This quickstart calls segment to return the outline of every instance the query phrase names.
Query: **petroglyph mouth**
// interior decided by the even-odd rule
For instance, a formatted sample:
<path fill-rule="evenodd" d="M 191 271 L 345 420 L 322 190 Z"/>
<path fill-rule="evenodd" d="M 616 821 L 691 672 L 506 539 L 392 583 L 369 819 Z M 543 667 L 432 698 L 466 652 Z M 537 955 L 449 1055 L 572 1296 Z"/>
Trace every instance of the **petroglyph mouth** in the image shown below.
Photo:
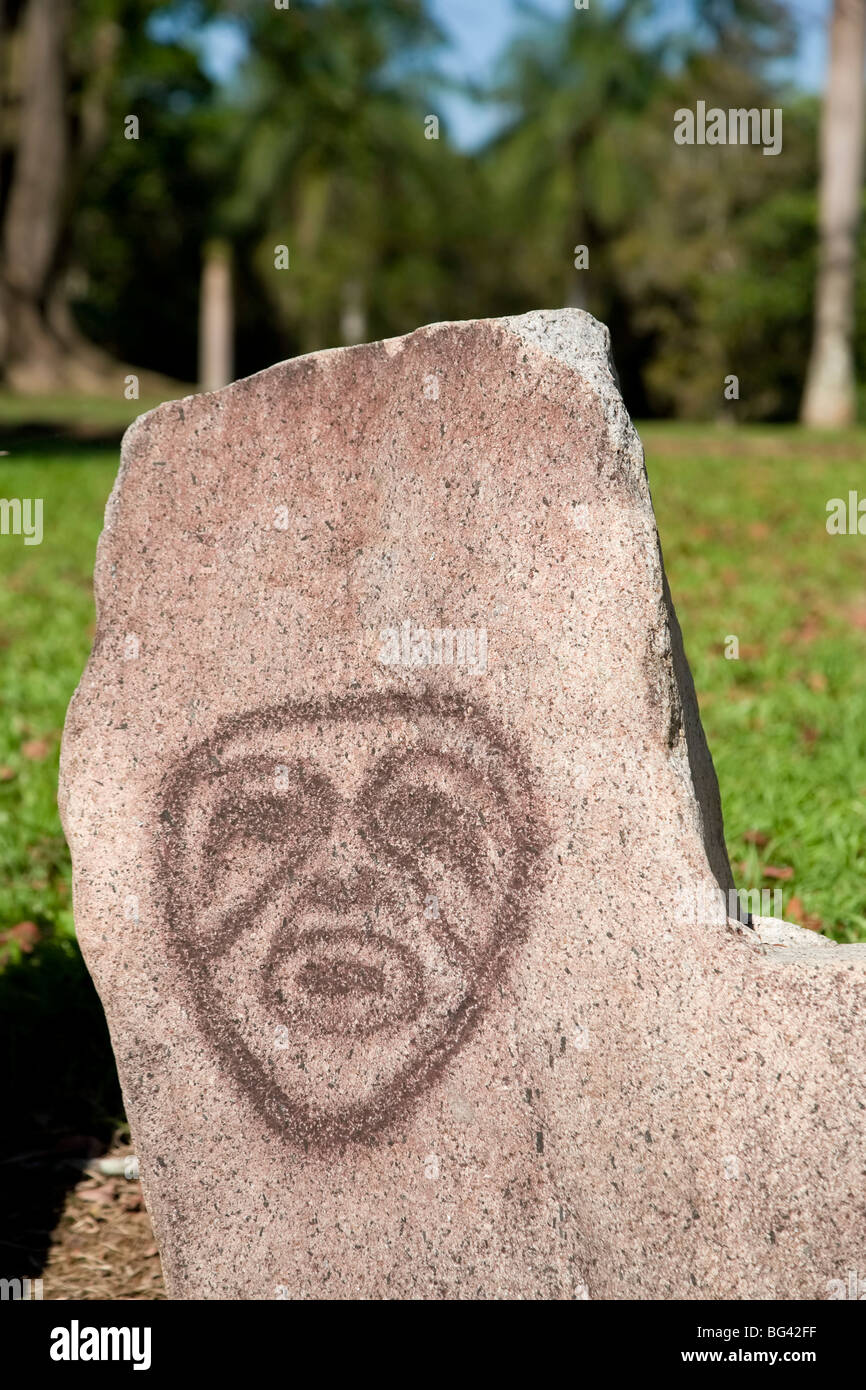
<path fill-rule="evenodd" d="M 300 932 L 272 958 L 267 991 L 272 1005 L 294 1034 L 313 1033 L 366 1035 L 413 1021 L 424 1007 L 423 965 L 413 951 L 389 937 L 344 927 Z"/>
<path fill-rule="evenodd" d="M 349 956 L 333 956 L 324 963 L 309 956 L 297 974 L 297 981 L 303 992 L 312 997 L 319 995 L 332 999 L 352 995 L 358 996 L 373 995 L 385 995 L 385 973 L 383 969 L 353 961 Z"/>

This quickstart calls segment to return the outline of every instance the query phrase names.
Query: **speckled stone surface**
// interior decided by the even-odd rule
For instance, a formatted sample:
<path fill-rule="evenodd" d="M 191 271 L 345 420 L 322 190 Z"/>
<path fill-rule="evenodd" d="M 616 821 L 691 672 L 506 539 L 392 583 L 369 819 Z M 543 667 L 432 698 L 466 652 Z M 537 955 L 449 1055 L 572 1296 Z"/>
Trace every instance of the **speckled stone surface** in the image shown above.
<path fill-rule="evenodd" d="M 664 576 L 640 444 L 619 397 L 605 329 L 579 310 L 426 327 L 404 338 L 291 360 L 218 392 L 160 406 L 128 431 L 96 563 L 98 634 L 64 730 L 60 805 L 72 852 L 78 937 L 105 1007 L 170 1295 L 176 1298 L 819 1298 L 864 1261 L 864 952 L 825 944 L 793 927 L 744 930 L 728 921 L 721 889 L 731 886 L 716 785 Z"/>

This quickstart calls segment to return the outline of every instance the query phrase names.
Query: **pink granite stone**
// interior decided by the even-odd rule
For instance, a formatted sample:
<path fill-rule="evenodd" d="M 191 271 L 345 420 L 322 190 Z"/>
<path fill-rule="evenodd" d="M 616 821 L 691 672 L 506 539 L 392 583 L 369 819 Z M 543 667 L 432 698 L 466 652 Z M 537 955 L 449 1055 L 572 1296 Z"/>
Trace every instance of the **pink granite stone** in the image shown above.
<path fill-rule="evenodd" d="M 728 920 L 724 894 L 731 886 L 716 783 L 664 574 L 640 443 L 620 399 L 604 327 L 570 310 L 423 328 L 408 337 L 291 360 L 218 392 L 163 405 L 128 431 L 96 563 L 97 637 L 65 726 L 60 804 L 72 852 L 78 937 L 104 1004 L 169 1291 L 173 1298 L 820 1298 L 864 1260 L 864 948 L 832 946 L 792 927 L 741 928 Z"/>

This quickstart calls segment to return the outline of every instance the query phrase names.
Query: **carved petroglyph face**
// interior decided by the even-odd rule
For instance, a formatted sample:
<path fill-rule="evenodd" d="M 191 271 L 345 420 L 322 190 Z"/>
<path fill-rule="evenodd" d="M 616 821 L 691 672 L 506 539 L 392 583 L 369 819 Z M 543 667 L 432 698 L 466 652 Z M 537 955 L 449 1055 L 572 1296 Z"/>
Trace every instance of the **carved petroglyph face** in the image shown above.
<path fill-rule="evenodd" d="M 494 984 L 525 932 L 543 835 L 522 755 L 489 720 L 458 699 L 394 695 L 284 705 L 235 718 L 182 759 L 164 785 L 161 878 L 169 945 L 183 969 L 198 1023 L 233 1079 L 270 1125 L 297 1142 L 315 1145 L 368 1137 L 405 1111 L 466 1040 L 484 1009 Z"/>

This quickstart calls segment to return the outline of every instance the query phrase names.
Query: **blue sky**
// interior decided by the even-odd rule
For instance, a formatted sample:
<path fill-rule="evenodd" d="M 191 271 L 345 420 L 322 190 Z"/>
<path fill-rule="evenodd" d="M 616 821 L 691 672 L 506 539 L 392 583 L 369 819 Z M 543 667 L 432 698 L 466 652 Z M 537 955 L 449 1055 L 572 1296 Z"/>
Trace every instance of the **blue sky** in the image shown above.
<path fill-rule="evenodd" d="M 442 55 L 441 66 L 452 77 L 481 81 L 490 77 L 501 54 L 524 23 L 519 0 L 429 0 L 431 12 L 451 41 L 450 51 Z M 826 52 L 825 35 L 830 0 L 788 0 L 788 7 L 796 19 L 799 35 L 799 51 L 787 71 L 797 84 L 812 91 L 822 88 Z M 453 94 L 443 94 L 437 102 L 457 141 L 466 148 L 480 144 L 497 126 L 497 114 Z M 204 56 L 207 68 L 216 77 L 230 76 L 243 52 L 235 26 L 229 21 L 211 27 Z M 573 0 L 533 0 L 533 8 L 559 18 L 573 9 Z M 666 0 L 669 27 L 682 29 L 688 0 Z M 665 21 L 658 21 L 654 32 L 664 34 Z"/>

